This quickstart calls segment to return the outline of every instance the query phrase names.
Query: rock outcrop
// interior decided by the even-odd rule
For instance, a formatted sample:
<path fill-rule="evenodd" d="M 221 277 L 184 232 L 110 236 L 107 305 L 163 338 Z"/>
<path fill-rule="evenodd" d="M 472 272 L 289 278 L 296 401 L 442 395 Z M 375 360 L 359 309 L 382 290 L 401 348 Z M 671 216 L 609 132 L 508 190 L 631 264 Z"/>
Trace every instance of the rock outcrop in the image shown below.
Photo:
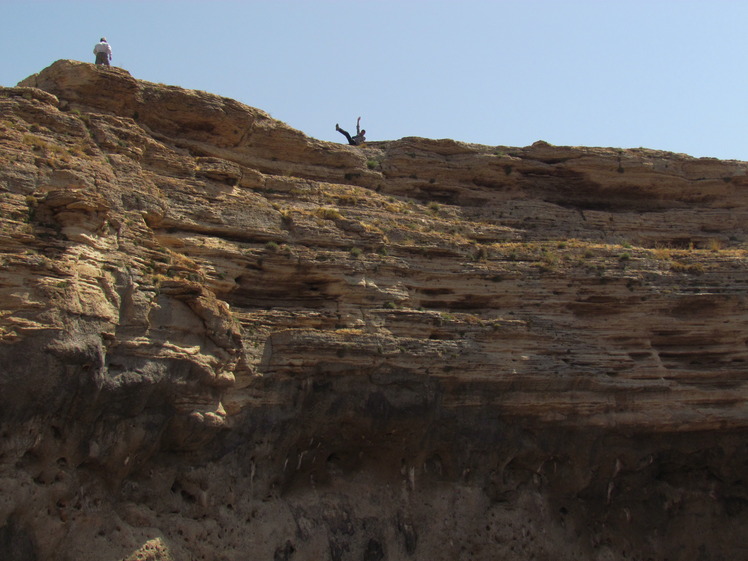
<path fill-rule="evenodd" d="M 522 148 L 411 138 L 352 147 L 314 140 L 258 110 L 215 95 L 136 80 L 124 70 L 60 60 L 0 95 L 0 558 L 7 560 L 318 560 L 673 559 L 702 561 L 741 558 L 748 529 L 748 358 L 747 287 L 748 162 L 709 160 L 644 149 L 557 147 L 541 141 Z"/>

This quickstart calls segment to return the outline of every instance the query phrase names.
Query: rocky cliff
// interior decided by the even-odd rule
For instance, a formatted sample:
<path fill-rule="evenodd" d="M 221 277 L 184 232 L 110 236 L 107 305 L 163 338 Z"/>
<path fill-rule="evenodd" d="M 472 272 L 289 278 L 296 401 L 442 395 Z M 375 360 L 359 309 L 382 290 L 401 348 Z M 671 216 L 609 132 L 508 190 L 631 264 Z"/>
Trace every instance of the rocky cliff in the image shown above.
<path fill-rule="evenodd" d="M 215 95 L 136 80 L 126 71 L 60 60 L 0 95 L 0 558 L 7 560 L 321 560 L 725 560 L 745 557 L 748 526 L 748 358 L 747 287 L 748 164 L 647 150 L 560 147 L 541 142 L 522 148 L 411 138 L 352 147 L 314 140 L 258 110 Z"/>

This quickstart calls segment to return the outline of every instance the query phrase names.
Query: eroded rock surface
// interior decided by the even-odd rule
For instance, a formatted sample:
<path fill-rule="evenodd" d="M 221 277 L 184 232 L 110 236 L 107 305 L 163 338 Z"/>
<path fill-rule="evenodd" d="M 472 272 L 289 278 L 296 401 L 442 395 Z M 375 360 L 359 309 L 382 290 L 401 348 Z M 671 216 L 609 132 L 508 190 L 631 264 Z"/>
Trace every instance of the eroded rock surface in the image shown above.
<path fill-rule="evenodd" d="M 0 94 L 0 557 L 9 560 L 451 560 L 540 559 L 556 560 L 739 559 L 744 553 L 748 516 L 746 262 L 748 164 L 653 151 L 551 146 L 543 142 L 520 148 L 412 138 L 353 147 L 314 140 L 256 109 L 210 94 L 140 81 L 120 69 L 62 60 Z"/>

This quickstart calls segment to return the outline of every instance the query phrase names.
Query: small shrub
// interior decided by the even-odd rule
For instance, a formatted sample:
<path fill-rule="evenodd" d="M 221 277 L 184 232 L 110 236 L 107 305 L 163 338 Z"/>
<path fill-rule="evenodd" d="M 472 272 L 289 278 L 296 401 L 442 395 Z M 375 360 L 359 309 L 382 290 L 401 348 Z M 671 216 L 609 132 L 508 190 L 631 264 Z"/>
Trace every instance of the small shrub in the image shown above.
<path fill-rule="evenodd" d="M 26 218 L 28 222 L 33 221 L 35 217 L 38 205 L 38 201 L 35 197 L 31 195 L 27 195 L 25 199 L 26 203 L 28 207 L 28 214 Z"/>
<path fill-rule="evenodd" d="M 342 218 L 342 216 L 337 208 L 327 207 L 322 207 L 315 210 L 315 215 L 322 219 L 335 221 Z"/>
<path fill-rule="evenodd" d="M 705 268 L 703 264 L 699 263 L 695 263 L 691 264 L 674 261 L 670 263 L 670 269 L 675 272 L 678 272 L 692 274 L 700 274 L 704 272 Z"/>
<path fill-rule="evenodd" d="M 265 249 L 268 251 L 277 252 L 279 248 L 279 244 L 274 241 L 268 241 L 265 245 Z"/>
<path fill-rule="evenodd" d="M 549 250 L 547 249 L 543 249 L 540 255 L 541 260 L 549 264 L 555 264 L 558 260 L 558 256 Z"/>
<path fill-rule="evenodd" d="M 335 202 L 341 205 L 346 206 L 356 206 L 359 202 L 359 198 L 351 195 L 343 195 L 334 198 Z"/>

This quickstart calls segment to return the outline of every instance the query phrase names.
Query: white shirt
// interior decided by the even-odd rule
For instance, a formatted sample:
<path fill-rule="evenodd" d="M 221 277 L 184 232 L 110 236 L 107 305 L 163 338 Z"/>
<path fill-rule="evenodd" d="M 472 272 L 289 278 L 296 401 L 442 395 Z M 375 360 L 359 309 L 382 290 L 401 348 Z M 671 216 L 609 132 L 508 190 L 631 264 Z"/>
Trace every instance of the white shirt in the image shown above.
<path fill-rule="evenodd" d="M 96 54 L 100 52 L 104 52 L 105 53 L 111 58 L 112 52 L 111 48 L 109 44 L 105 42 L 100 42 L 95 46 L 94 50 L 94 54 Z"/>

